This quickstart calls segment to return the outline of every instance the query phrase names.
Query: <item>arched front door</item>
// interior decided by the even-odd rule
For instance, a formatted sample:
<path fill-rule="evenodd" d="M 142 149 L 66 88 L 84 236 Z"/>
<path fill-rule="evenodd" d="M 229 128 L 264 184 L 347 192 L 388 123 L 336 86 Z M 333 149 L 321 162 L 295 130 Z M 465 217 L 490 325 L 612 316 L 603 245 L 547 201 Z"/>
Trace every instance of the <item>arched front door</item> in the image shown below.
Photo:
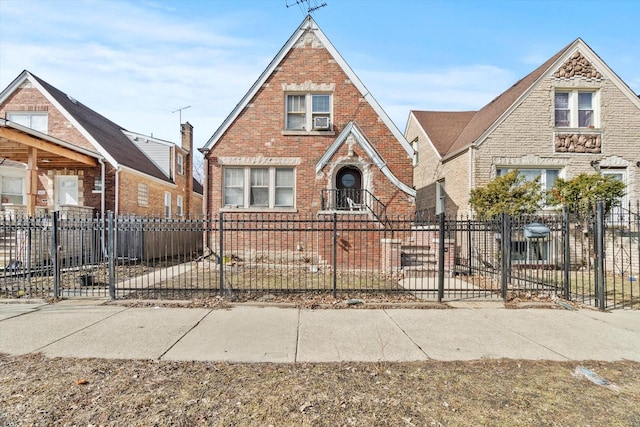
<path fill-rule="evenodd" d="M 360 205 L 362 198 L 362 173 L 357 167 L 351 166 L 345 166 L 339 170 L 336 176 L 336 203 L 337 209 L 353 209 L 354 205 Z"/>

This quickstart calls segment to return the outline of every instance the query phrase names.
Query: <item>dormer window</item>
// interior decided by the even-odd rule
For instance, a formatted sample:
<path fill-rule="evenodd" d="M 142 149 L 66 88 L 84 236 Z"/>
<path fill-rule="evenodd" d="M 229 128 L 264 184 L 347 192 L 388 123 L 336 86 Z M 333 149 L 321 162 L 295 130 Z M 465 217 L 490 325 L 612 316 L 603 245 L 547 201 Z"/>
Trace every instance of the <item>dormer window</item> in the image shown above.
<path fill-rule="evenodd" d="M 597 126 L 596 101 L 597 92 L 591 91 L 586 91 L 570 90 L 564 91 L 560 90 L 555 92 L 555 100 L 554 104 L 555 110 L 555 127 L 578 128 L 593 128 Z"/>
<path fill-rule="evenodd" d="M 8 112 L 7 115 L 7 120 L 32 129 L 46 134 L 48 131 L 48 116 L 46 112 Z"/>
<path fill-rule="evenodd" d="M 290 94 L 286 95 L 286 130 L 303 131 L 324 131 L 331 130 L 332 126 L 332 118 L 331 94 L 310 94 Z"/>

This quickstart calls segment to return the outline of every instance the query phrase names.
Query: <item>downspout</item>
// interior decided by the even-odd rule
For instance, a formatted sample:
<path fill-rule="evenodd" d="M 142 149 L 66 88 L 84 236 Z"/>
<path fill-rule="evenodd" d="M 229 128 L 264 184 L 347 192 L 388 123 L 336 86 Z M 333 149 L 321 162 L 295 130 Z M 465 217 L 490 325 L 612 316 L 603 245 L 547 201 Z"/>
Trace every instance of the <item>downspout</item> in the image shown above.
<path fill-rule="evenodd" d="M 103 159 L 99 157 L 98 161 L 101 166 L 101 181 L 102 185 L 101 192 L 101 217 L 104 218 L 105 212 L 105 208 L 106 204 L 105 199 L 105 190 L 106 186 L 105 179 L 106 174 L 105 173 L 105 164 Z"/>
<path fill-rule="evenodd" d="M 468 189 L 467 194 L 470 195 L 472 190 L 475 185 L 475 178 L 473 173 L 474 169 L 473 167 L 474 163 L 475 145 L 471 144 L 469 147 L 468 166 Z M 467 201 L 467 215 L 470 216 L 472 212 L 471 205 Z"/>
<path fill-rule="evenodd" d="M 115 198 L 114 215 L 117 217 L 119 210 L 119 176 L 121 169 L 120 170 L 120 165 L 118 165 L 115 172 Z"/>
<path fill-rule="evenodd" d="M 203 184 L 203 201 L 202 212 L 205 217 L 206 222 L 212 219 L 209 216 L 210 211 L 208 203 L 208 193 L 210 176 L 209 169 L 209 162 L 208 158 L 209 150 L 207 149 L 199 149 L 203 156 L 203 171 L 204 175 Z M 204 241 L 204 249 L 205 253 L 211 253 L 212 251 L 209 247 L 210 235 L 210 231 L 207 231 L 203 237 Z"/>
<path fill-rule="evenodd" d="M 103 256 L 107 255 L 106 241 L 106 237 L 105 232 L 106 232 L 105 213 L 105 192 L 106 187 L 105 178 L 105 164 L 103 158 L 98 158 L 98 161 L 101 166 L 101 181 L 102 185 L 101 192 L 101 209 L 100 220 L 102 225 L 101 230 L 101 248 Z"/>

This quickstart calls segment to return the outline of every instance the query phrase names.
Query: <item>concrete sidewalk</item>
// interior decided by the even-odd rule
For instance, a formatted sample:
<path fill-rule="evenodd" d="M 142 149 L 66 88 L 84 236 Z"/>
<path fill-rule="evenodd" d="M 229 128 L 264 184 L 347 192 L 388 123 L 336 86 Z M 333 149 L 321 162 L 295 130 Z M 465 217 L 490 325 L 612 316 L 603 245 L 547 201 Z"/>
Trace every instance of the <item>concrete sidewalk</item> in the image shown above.
<path fill-rule="evenodd" d="M 334 309 L 318 310 L 237 305 L 229 309 L 149 308 L 131 308 L 115 305 L 105 305 L 105 301 L 67 300 L 55 304 L 37 303 L 0 303 L 0 352 L 17 355 L 40 352 L 51 357 L 114 358 L 248 362 L 294 362 L 468 360 L 488 358 L 528 359 L 566 361 L 595 360 L 640 360 L 640 311 L 620 310 L 606 313 L 585 309 L 575 311 L 544 309 L 506 309 L 499 303 L 459 305 L 447 310 L 423 309 Z"/>

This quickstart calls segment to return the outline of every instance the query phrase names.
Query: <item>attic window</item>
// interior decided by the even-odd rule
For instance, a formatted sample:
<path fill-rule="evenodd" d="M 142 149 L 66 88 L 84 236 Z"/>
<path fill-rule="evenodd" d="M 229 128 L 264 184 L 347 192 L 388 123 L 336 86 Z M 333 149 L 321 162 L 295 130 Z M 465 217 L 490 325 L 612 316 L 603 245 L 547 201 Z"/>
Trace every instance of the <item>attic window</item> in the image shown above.
<path fill-rule="evenodd" d="M 560 90 L 555 91 L 554 108 L 555 106 L 555 127 L 580 128 L 592 128 L 597 127 L 598 123 L 597 108 L 597 91 Z"/>
<path fill-rule="evenodd" d="M 8 112 L 7 115 L 7 120 L 43 133 L 48 133 L 48 116 L 46 112 Z"/>
<path fill-rule="evenodd" d="M 329 94 L 320 94 L 306 93 L 304 94 L 290 94 L 286 95 L 286 130 L 311 131 L 327 131 L 332 129 L 332 96 Z"/>

